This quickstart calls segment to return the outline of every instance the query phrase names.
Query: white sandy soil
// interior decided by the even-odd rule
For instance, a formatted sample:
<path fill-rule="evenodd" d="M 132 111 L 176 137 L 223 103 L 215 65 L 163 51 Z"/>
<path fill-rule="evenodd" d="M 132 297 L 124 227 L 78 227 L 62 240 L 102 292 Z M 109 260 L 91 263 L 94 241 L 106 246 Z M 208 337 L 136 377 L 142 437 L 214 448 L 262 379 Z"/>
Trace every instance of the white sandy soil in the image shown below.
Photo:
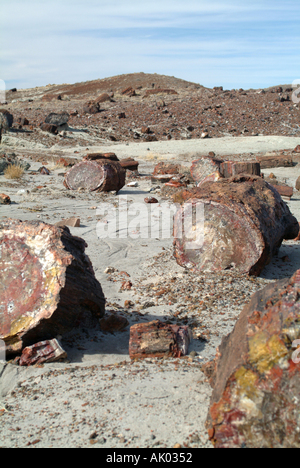
<path fill-rule="evenodd" d="M 279 253 L 265 269 L 261 277 L 252 283 L 244 279 L 236 286 L 237 296 L 244 287 L 249 293 L 237 306 L 225 301 L 217 309 L 209 308 L 200 313 L 202 321 L 212 332 L 208 341 L 194 337 L 189 350 L 195 353 L 184 359 L 152 359 L 130 363 L 128 351 L 129 329 L 111 334 L 87 327 L 72 332 L 62 340 L 70 362 L 47 364 L 41 367 L 21 368 L 10 363 L 0 364 L 0 447 L 72 447 L 115 448 L 172 447 L 176 444 L 186 447 L 211 447 L 205 428 L 211 390 L 201 369 L 204 362 L 213 358 L 222 338 L 232 330 L 244 303 L 248 302 L 251 294 L 269 282 L 292 274 L 300 265 L 300 243 L 289 241 L 283 243 Z M 130 324 L 157 319 L 174 321 L 176 305 L 157 301 L 155 306 L 139 310 L 144 303 L 155 299 L 155 290 L 174 277 L 174 284 L 196 284 L 199 278 L 185 273 L 172 257 L 172 239 L 98 239 L 96 227 L 100 220 L 94 207 L 106 201 L 117 206 L 121 195 L 126 195 L 129 202 L 142 202 L 153 187 L 150 180 L 138 179 L 138 187 L 124 187 L 118 195 L 101 195 L 76 192 L 73 199 L 63 186 L 62 169 L 56 169 L 48 176 L 26 174 L 22 183 L 9 182 L 0 175 L 0 190 L 10 196 L 13 203 L 8 206 L 1 205 L 0 219 L 8 217 L 24 220 L 37 219 L 51 223 L 74 216 L 81 217 L 81 228 L 70 228 L 72 233 L 85 239 L 88 245 L 87 252 L 93 264 L 96 276 L 102 286 L 108 302 L 107 311 L 115 311 L 127 317 Z M 213 150 L 218 155 L 291 149 L 300 143 L 300 139 L 279 137 L 245 137 L 129 144 L 89 147 L 89 152 L 113 151 L 121 158 L 131 156 L 139 160 L 141 174 L 150 174 L 156 162 L 173 159 L 188 166 L 197 153 L 206 154 Z M 262 171 L 266 174 L 273 172 L 278 178 L 294 184 L 300 173 L 300 167 L 282 168 Z M 116 275 L 109 276 L 103 272 L 109 266 L 128 273 L 134 286 L 133 291 L 120 292 L 121 278 Z M 293 214 L 300 220 L 300 193 L 296 192 L 288 204 Z M 74 146 L 64 150 L 68 156 L 81 157 L 87 149 L 77 148 L 80 154 L 74 154 Z M 131 312 L 122 308 L 127 298 L 137 304 Z M 151 283 L 154 291 L 143 294 L 141 288 Z M 39 149 L 44 154 L 49 154 L 49 163 L 55 150 Z M 1 149 L 18 152 L 16 147 L 3 145 Z M 209 288 L 210 278 L 203 278 L 203 288 Z M 158 192 L 151 192 L 160 202 L 164 201 Z M 31 170 L 40 167 L 40 163 L 32 163 Z M 230 280 L 232 292 L 235 287 L 235 280 Z M 289 261 L 281 261 L 287 255 Z M 44 189 L 35 189 L 44 184 Z M 162 254 L 161 260 L 154 258 Z"/>

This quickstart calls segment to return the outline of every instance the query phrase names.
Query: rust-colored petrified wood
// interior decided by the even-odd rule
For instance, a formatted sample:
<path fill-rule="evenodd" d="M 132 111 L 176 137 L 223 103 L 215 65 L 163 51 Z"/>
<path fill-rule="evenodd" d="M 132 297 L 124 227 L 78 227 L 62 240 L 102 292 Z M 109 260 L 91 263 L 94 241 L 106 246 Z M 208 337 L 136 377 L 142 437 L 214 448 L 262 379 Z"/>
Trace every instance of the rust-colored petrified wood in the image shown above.
<path fill-rule="evenodd" d="M 216 172 L 219 172 L 220 170 L 221 163 L 223 163 L 223 160 L 220 160 L 214 157 L 206 156 L 203 157 L 197 160 L 193 161 L 190 171 L 192 177 L 197 184 L 201 182 L 204 178 Z"/>
<path fill-rule="evenodd" d="M 120 161 L 119 160 L 115 153 L 90 153 L 83 157 L 83 159 L 84 161 L 89 160 L 89 161 L 105 159 L 104 160 L 116 161 Z"/>
<path fill-rule="evenodd" d="M 300 337 L 300 269 L 292 277 L 278 281 L 257 292 L 243 310 L 232 333 L 224 338 L 218 350 L 214 364 L 214 372 L 211 378 L 213 389 L 207 420 L 207 427 L 211 441 L 218 448 L 238 447 L 259 448 L 300 448 L 299 420 L 300 416 L 299 402 L 300 398 L 300 376 L 299 343 L 295 343 Z"/>
<path fill-rule="evenodd" d="M 259 162 L 251 161 L 244 161 L 240 162 L 230 161 L 224 161 L 220 166 L 220 172 L 223 177 L 228 178 L 240 174 L 247 174 L 260 176 L 261 174 L 260 167 L 260 163 Z"/>
<path fill-rule="evenodd" d="M 272 184 L 275 189 L 277 190 L 281 197 L 286 197 L 290 199 L 293 195 L 294 190 L 292 189 L 294 188 L 286 185 L 274 185 Z"/>
<path fill-rule="evenodd" d="M 240 175 L 235 177 L 205 184 L 199 188 L 183 191 L 179 200 L 184 203 L 179 207 L 174 219 L 174 255 L 179 265 L 197 272 L 208 271 L 220 271 L 233 268 L 241 273 L 253 275 L 259 275 L 265 266 L 278 251 L 284 239 L 294 239 L 299 231 L 299 226 L 295 217 L 291 213 L 287 205 L 281 198 L 278 192 L 269 184 L 259 177 L 247 175 Z M 199 209 L 198 220 L 194 214 L 200 203 L 204 208 L 204 219 Z"/>
<path fill-rule="evenodd" d="M 160 175 L 167 175 L 171 174 L 175 175 L 180 174 L 180 172 L 181 166 L 177 164 L 170 164 L 162 162 L 156 165 L 152 174 L 153 176 Z"/>
<path fill-rule="evenodd" d="M 132 171 L 136 171 L 138 170 L 139 162 L 135 160 L 132 158 L 128 158 L 126 159 L 120 160 L 120 165 L 126 170 Z"/>
<path fill-rule="evenodd" d="M 9 196 L 5 194 L 0 193 L 0 204 L 4 204 L 6 205 L 11 204 L 11 200 Z"/>
<path fill-rule="evenodd" d="M 291 155 L 278 155 L 274 154 L 276 155 L 264 156 L 258 156 L 257 155 L 256 160 L 260 163 L 261 169 L 271 168 L 282 167 L 293 167 L 294 164 Z"/>
<path fill-rule="evenodd" d="M 87 245 L 83 239 L 71 235 L 67 227 L 62 228 L 36 221 L 27 222 L 11 219 L 0 222 L 0 339 L 5 341 L 8 354 L 18 354 L 25 347 L 44 340 L 51 339 L 75 327 L 81 320 L 92 316 L 101 318 L 105 312 L 105 300 L 101 286 L 95 276 L 91 261 L 85 253 Z"/>
<path fill-rule="evenodd" d="M 148 323 L 136 324 L 130 328 L 129 354 L 131 359 L 137 358 L 141 359 L 149 357 L 165 357 L 163 356 L 178 357 L 183 356 L 187 354 L 191 338 L 191 332 L 187 326 L 180 327 L 175 325 L 170 325 L 157 320 Z"/>
<path fill-rule="evenodd" d="M 46 340 L 25 348 L 24 349 L 20 358 L 19 363 L 20 366 L 28 366 L 38 364 L 54 362 L 61 361 L 67 358 L 67 353 L 63 349 L 60 344 L 56 339 L 51 340 Z"/>
<path fill-rule="evenodd" d="M 72 167 L 65 175 L 64 184 L 67 189 L 76 190 L 82 188 L 88 191 L 106 192 L 113 191 L 119 191 L 124 187 L 126 178 L 126 172 L 119 162 L 103 159 L 95 160 L 84 160 Z"/>

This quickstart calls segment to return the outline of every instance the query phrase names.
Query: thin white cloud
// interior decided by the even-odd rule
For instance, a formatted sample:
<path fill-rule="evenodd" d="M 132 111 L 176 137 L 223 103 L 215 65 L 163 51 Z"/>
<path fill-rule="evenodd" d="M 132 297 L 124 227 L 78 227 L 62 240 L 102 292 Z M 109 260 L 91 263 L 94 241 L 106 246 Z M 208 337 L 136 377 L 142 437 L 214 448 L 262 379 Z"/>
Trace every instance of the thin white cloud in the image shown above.
<path fill-rule="evenodd" d="M 88 0 L 84 2 L 77 0 L 30 0 L 3 0 L 0 7 L 1 49 L 1 78 L 11 82 L 18 82 L 23 87 L 41 85 L 51 82 L 73 82 L 138 71 L 149 71 L 177 76 L 209 86 L 215 85 L 215 77 L 234 86 L 238 81 L 245 88 L 254 76 L 260 77 L 262 85 L 273 76 L 275 80 L 285 76 L 297 77 L 297 59 L 299 55 L 299 33 L 291 33 L 289 25 L 300 19 L 300 5 L 295 1 L 281 2 L 274 0 L 243 2 L 235 0 L 228 1 L 174 0 L 147 0 L 143 2 L 139 0 Z M 277 28 L 282 28 L 280 35 Z"/>

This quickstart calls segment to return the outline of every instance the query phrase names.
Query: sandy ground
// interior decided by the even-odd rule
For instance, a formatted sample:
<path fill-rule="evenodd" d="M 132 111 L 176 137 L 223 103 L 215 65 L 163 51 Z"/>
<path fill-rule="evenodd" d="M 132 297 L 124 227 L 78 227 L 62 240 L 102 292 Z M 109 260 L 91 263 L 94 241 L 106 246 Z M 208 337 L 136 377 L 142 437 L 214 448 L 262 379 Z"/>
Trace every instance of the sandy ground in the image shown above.
<path fill-rule="evenodd" d="M 77 129 L 75 134 L 73 134 L 73 138 L 84 137 L 87 141 L 87 147 L 94 152 L 106 152 L 113 151 L 121 158 L 129 157 L 140 158 L 149 158 L 149 154 L 153 157 L 162 157 L 169 159 L 179 156 L 188 156 L 197 153 L 205 155 L 212 151 L 221 156 L 233 154 L 267 152 L 278 150 L 289 149 L 293 150 L 300 142 L 300 138 L 279 136 L 264 136 L 211 138 L 203 139 L 180 140 L 134 143 L 114 143 L 104 140 L 100 146 L 98 138 L 98 144 L 93 144 L 91 137 L 84 132 Z M 1 147 L 13 150 L 20 149 L 37 151 L 45 149 L 44 145 L 40 143 L 34 143 L 8 134 L 3 136 Z M 85 154 L 86 148 L 79 146 L 68 147 L 64 148 L 55 144 L 55 137 L 53 136 L 53 146 L 46 150 L 51 153 L 59 152 L 71 156 L 76 150 L 81 154 Z M 72 134 L 68 134 L 68 138 L 72 141 Z"/>
<path fill-rule="evenodd" d="M 99 239 L 96 228 L 109 219 L 109 215 L 102 216 L 95 208 L 105 202 L 118 208 L 120 197 L 126 197 L 129 204 L 143 201 L 150 192 L 162 202 L 171 203 L 165 200 L 146 177 L 138 179 L 138 187 L 124 187 L 117 196 L 112 194 L 69 193 L 63 186 L 62 169 L 53 169 L 50 176 L 32 175 L 28 172 L 20 182 L 9 181 L 0 175 L 0 190 L 10 196 L 13 203 L 9 206 L 1 205 L 0 219 L 8 217 L 24 220 L 36 219 L 51 223 L 77 215 L 81 220 L 81 228 L 70 228 L 72 233 L 85 239 L 88 245 L 87 251 L 107 299 L 107 312 L 113 311 L 125 316 L 130 324 L 157 319 L 178 323 L 175 312 L 185 309 L 185 299 L 179 297 L 181 288 L 199 290 L 205 298 L 211 290 L 225 293 L 216 306 L 211 304 L 195 313 L 195 308 L 186 307 L 183 320 L 192 327 L 194 337 L 189 349 L 190 355 L 182 359 L 153 359 L 131 362 L 128 355 L 129 326 L 122 332 L 110 334 L 95 328 L 78 328 L 63 338 L 62 343 L 68 354 L 68 362 L 28 368 L 22 368 L 10 363 L 0 364 L 0 416 L 1 422 L 0 447 L 69 447 L 142 448 L 146 447 L 171 448 L 177 443 L 183 447 L 211 447 L 205 428 L 211 390 L 201 369 L 203 363 L 213 358 L 222 338 L 231 331 L 244 304 L 248 302 L 251 294 L 271 281 L 292 275 L 300 265 L 300 244 L 292 241 L 284 242 L 279 253 L 258 279 L 236 278 L 229 274 L 220 280 L 208 276 L 200 278 L 183 270 L 172 257 L 172 238 L 124 239 Z M 244 137 L 212 140 L 191 140 L 94 147 L 88 146 L 90 152 L 112 150 L 120 157 L 132 156 L 140 161 L 140 174 L 145 176 L 151 173 L 156 162 L 171 159 L 189 165 L 197 153 L 235 154 L 293 148 L 300 143 L 299 139 L 279 137 Z M 282 168 L 262 171 L 266 174 L 273 172 L 278 178 L 294 185 L 300 171 L 299 165 L 293 168 Z M 155 297 L 155 290 L 171 282 L 178 303 Z M 288 204 L 293 214 L 300 220 L 300 193 L 296 192 Z M 128 272 L 133 285 L 132 291 L 121 292 L 122 271 Z M 129 299 L 136 305 L 130 312 L 124 309 L 124 301 Z M 110 266 L 118 270 L 111 276 L 103 272 Z M 63 151 L 70 156 L 77 148 L 71 147 Z M 80 154 L 73 155 L 80 158 L 87 150 L 80 148 Z M 31 169 L 38 169 L 40 164 L 31 162 Z M 208 335 L 200 334 L 201 327 L 209 331 Z M 2 149 L 18 151 L 12 145 Z M 50 163 L 54 149 L 48 151 Z M 134 238 L 134 226 L 131 231 Z"/>

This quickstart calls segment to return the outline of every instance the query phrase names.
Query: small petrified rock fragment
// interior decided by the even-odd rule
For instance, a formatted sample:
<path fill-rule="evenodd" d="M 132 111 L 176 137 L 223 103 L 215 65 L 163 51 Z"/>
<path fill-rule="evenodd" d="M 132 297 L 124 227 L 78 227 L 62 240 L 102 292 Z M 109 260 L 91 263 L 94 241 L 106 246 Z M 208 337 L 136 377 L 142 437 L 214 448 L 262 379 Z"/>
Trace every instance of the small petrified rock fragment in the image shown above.
<path fill-rule="evenodd" d="M 61 361 L 67 358 L 67 353 L 63 349 L 57 339 L 47 340 L 40 342 L 28 347 L 24 348 L 19 363 L 20 366 L 30 366 L 30 365 L 54 362 Z"/>
<path fill-rule="evenodd" d="M 61 227 L 67 226 L 72 227 L 80 227 L 80 218 L 76 217 L 72 217 L 65 220 L 60 221 L 54 224 L 56 225 L 54 226 Z"/>
<path fill-rule="evenodd" d="M 192 337 L 191 332 L 187 326 L 180 327 L 175 325 L 170 325 L 157 320 L 148 323 L 136 324 L 130 328 L 130 333 L 129 354 L 131 359 L 137 358 L 158 357 L 170 356 L 171 357 L 179 357 L 188 354 L 188 347 Z"/>
<path fill-rule="evenodd" d="M 11 200 L 9 196 L 5 194 L 0 194 L 0 204 L 4 204 L 7 205 L 11 204 Z"/>
<path fill-rule="evenodd" d="M 144 202 L 148 204 L 154 204 L 159 203 L 159 202 L 156 198 L 152 197 L 148 197 L 144 199 Z"/>

